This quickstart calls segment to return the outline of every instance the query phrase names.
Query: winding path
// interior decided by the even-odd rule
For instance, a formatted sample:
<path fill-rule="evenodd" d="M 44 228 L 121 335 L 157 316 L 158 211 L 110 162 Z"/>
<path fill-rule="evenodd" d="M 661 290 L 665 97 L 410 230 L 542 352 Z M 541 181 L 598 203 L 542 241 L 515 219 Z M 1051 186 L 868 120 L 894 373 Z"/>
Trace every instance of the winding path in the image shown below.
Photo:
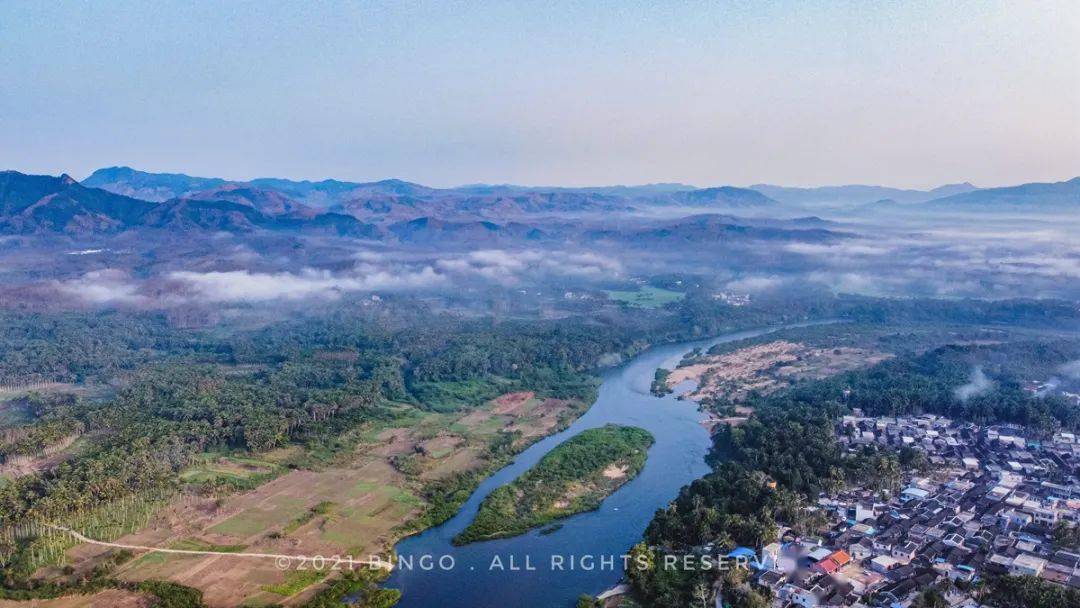
<path fill-rule="evenodd" d="M 192 555 L 229 556 L 256 558 L 274 558 L 280 569 L 288 569 L 293 562 L 310 563 L 316 558 L 320 558 L 328 566 L 339 566 L 346 564 L 350 567 L 361 566 L 376 567 L 388 570 L 393 570 L 394 564 L 377 557 L 375 560 L 335 559 L 327 557 L 263 553 L 176 549 L 108 542 L 90 538 L 70 528 L 53 524 L 45 524 L 47 527 L 70 534 L 78 541 L 107 547 L 152 552 Z"/>

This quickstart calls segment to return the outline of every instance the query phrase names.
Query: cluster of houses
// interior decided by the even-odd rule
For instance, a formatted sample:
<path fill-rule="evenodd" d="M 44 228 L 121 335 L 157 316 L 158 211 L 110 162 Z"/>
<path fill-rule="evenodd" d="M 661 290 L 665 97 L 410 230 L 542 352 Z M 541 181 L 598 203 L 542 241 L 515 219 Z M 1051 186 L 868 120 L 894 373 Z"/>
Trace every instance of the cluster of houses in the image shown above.
<path fill-rule="evenodd" d="M 1055 377 L 1045 381 L 1028 380 L 1023 385 L 1023 389 L 1028 393 L 1035 396 L 1057 395 L 1064 399 L 1068 402 L 1075 406 L 1080 406 L 1080 393 L 1065 389 L 1060 378 Z"/>
<path fill-rule="evenodd" d="M 978 605 L 964 590 L 964 584 L 989 575 L 1031 575 L 1062 586 L 1080 587 L 1080 547 L 1062 543 L 1064 527 L 1080 525 L 1080 484 L 1075 474 L 1080 463 L 1080 444 L 1072 433 L 1059 433 L 1045 441 L 1025 437 L 1023 429 L 1009 426 L 978 427 L 935 416 L 888 418 L 865 417 L 857 414 L 840 420 L 839 436 L 849 451 L 866 444 L 913 447 L 923 450 L 932 464 L 929 475 L 906 477 L 903 490 L 892 496 L 865 490 L 820 497 L 816 508 L 828 515 L 829 530 L 817 538 L 799 538 L 789 531 L 781 533 L 781 540 L 762 549 L 754 582 L 772 590 L 776 606 L 828 607 L 867 606 L 909 607 L 922 591 L 948 579 L 960 585 L 950 585 L 947 599 L 952 607 Z"/>

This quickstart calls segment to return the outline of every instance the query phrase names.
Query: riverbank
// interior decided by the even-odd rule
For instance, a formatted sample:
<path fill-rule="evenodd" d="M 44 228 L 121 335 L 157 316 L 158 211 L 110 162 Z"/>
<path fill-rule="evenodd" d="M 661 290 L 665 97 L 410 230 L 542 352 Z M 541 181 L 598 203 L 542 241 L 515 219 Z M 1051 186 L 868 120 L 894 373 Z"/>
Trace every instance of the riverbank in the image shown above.
<path fill-rule="evenodd" d="M 564 608 L 573 604 L 580 593 L 598 593 L 618 583 L 623 575 L 621 556 L 637 543 L 656 510 L 677 496 L 681 487 L 708 472 L 705 456 L 711 443 L 707 429 L 701 424 L 704 417 L 694 402 L 677 400 L 677 395 L 656 397 L 649 393 L 655 370 L 660 367 L 674 367 L 692 348 L 707 349 L 717 343 L 747 339 L 773 332 L 773 327 L 732 333 L 718 337 L 651 348 L 620 366 L 604 371 L 598 397 L 592 407 L 565 431 L 542 440 L 520 454 L 514 462 L 485 479 L 455 515 L 446 522 L 403 540 L 394 548 L 403 563 L 430 555 L 445 559 L 446 567 L 426 569 L 397 567 L 384 586 L 402 591 L 399 608 L 418 608 L 434 605 L 457 608 L 506 604 L 530 608 Z M 558 520 L 562 527 L 533 529 L 521 535 L 456 546 L 452 540 L 469 526 L 486 497 L 526 473 L 548 453 L 575 435 L 610 423 L 640 427 L 654 436 L 655 442 L 639 475 L 609 496 L 596 510 L 580 513 Z"/>

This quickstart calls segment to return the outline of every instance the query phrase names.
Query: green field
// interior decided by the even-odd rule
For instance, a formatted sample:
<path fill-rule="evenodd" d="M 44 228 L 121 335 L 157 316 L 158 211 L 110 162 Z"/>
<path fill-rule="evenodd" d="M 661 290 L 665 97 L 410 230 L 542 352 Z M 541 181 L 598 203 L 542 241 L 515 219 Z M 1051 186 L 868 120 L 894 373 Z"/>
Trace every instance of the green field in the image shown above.
<path fill-rule="evenodd" d="M 278 473 L 281 467 L 271 462 L 251 458 L 234 456 L 226 456 L 215 453 L 205 453 L 198 458 L 198 463 L 184 470 L 180 475 L 180 479 L 185 482 L 195 484 L 206 484 L 225 483 L 241 489 L 249 488 L 267 481 Z"/>
<path fill-rule="evenodd" d="M 670 303 L 681 300 L 685 295 L 684 293 L 648 286 L 644 286 L 636 291 L 605 290 L 611 300 L 643 308 L 658 308 Z"/>
<path fill-rule="evenodd" d="M 271 528 L 281 521 L 283 513 L 290 521 L 299 517 L 307 510 L 304 506 L 304 499 L 296 497 L 278 495 L 269 500 L 273 508 L 268 510 L 256 509 L 251 509 L 233 516 L 209 528 L 210 532 L 235 536 L 243 538 L 258 534 Z"/>
<path fill-rule="evenodd" d="M 216 544 L 197 538 L 189 537 L 172 543 L 169 548 L 174 549 L 200 551 L 218 552 L 223 553 L 237 553 L 242 552 L 248 547 L 245 545 L 222 545 Z"/>
<path fill-rule="evenodd" d="M 494 377 L 468 380 L 464 381 L 418 382 L 413 384 L 411 388 L 419 401 L 426 407 L 437 412 L 455 412 L 464 408 L 478 406 L 489 400 L 494 398 L 507 391 L 511 383 L 503 378 Z"/>
<path fill-rule="evenodd" d="M 276 585 L 266 585 L 260 588 L 265 591 L 287 597 L 291 596 L 308 587 L 322 580 L 328 573 L 317 570 L 306 570 L 304 571 L 291 571 L 287 573 L 285 581 Z"/>

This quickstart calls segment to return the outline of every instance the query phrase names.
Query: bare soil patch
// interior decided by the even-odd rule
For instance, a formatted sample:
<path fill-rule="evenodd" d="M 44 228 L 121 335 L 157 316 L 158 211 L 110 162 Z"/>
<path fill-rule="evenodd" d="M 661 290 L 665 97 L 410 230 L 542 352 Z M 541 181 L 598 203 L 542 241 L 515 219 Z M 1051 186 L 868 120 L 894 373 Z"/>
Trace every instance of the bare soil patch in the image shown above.
<path fill-rule="evenodd" d="M 148 608 L 156 602 L 149 596 L 124 590 L 108 589 L 89 595 L 75 595 L 46 600 L 15 601 L 11 600 L 0 600 L 0 608 Z"/>
<path fill-rule="evenodd" d="M 456 435 L 444 434 L 422 442 L 419 446 L 421 451 L 428 457 L 437 459 L 445 457 L 454 451 L 454 449 L 465 442 L 464 438 Z"/>
<path fill-rule="evenodd" d="M 686 380 L 695 380 L 699 385 L 684 397 L 695 400 L 719 400 L 737 403 L 744 400 L 752 392 L 767 394 L 790 386 L 793 382 L 804 379 L 817 379 L 875 364 L 891 355 L 865 349 L 848 347 L 820 348 L 783 340 L 746 347 L 728 353 L 698 357 L 690 364 L 676 368 L 666 377 L 669 389 Z"/>
<path fill-rule="evenodd" d="M 609 479 L 620 479 L 626 477 L 628 469 L 627 466 L 612 465 L 604 469 L 603 476 Z"/>
<path fill-rule="evenodd" d="M 513 414 L 535 397 L 535 393 L 530 391 L 510 393 L 500 396 L 493 400 L 493 407 L 492 412 L 496 414 Z"/>
<path fill-rule="evenodd" d="M 34 456 L 16 457 L 0 465 L 0 475 L 16 478 L 21 476 L 52 469 L 69 458 L 74 450 L 73 446 L 79 439 L 80 435 L 71 435 L 45 448 L 41 454 Z"/>

